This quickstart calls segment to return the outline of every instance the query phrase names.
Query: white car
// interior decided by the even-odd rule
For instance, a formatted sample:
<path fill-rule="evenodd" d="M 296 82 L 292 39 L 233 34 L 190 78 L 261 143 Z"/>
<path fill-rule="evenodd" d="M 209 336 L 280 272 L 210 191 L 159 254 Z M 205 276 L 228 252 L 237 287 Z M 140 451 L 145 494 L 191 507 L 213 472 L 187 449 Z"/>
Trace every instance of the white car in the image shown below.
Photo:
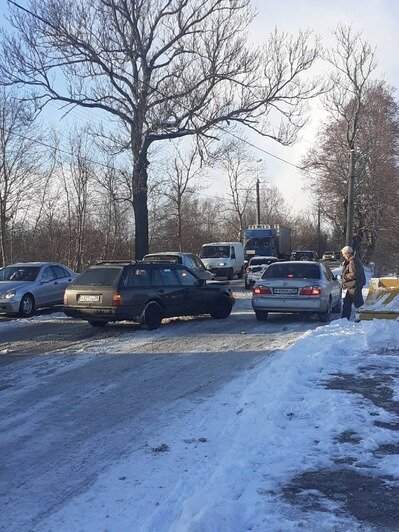
<path fill-rule="evenodd" d="M 277 257 L 273 256 L 256 256 L 251 258 L 247 267 L 245 271 L 244 276 L 245 288 L 251 288 L 262 276 L 264 272 L 270 264 L 280 261 Z"/>
<path fill-rule="evenodd" d="M 284 313 L 299 313 L 318 314 L 320 321 L 328 322 L 332 312 L 341 312 L 342 292 L 341 285 L 329 268 L 320 262 L 300 261 L 290 262 L 281 262 L 270 265 L 265 271 L 261 279 L 256 282 L 252 290 L 253 294 L 252 305 L 258 321 L 265 321 L 269 312 Z"/>

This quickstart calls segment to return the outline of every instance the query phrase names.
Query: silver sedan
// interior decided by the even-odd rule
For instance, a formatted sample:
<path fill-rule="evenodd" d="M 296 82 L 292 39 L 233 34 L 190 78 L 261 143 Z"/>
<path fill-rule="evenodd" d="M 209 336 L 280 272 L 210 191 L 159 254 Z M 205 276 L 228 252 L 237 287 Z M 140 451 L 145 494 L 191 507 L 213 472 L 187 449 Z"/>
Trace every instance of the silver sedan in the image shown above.
<path fill-rule="evenodd" d="M 269 312 L 286 313 L 317 313 L 321 321 L 329 321 L 331 312 L 340 312 L 342 300 L 341 285 L 328 267 L 321 263 L 310 261 L 291 261 L 271 264 L 265 272 L 260 280 L 256 282 L 253 288 L 252 306 L 259 321 L 266 320 Z"/>
<path fill-rule="evenodd" d="M 30 263 L 20 263 L 7 266 L 0 269 L 0 314 L 14 315 L 18 315 L 22 317 L 28 317 L 34 314 L 35 310 L 40 307 L 49 307 L 62 304 L 65 290 L 69 285 L 78 275 L 64 265 L 50 262 L 32 262 Z"/>

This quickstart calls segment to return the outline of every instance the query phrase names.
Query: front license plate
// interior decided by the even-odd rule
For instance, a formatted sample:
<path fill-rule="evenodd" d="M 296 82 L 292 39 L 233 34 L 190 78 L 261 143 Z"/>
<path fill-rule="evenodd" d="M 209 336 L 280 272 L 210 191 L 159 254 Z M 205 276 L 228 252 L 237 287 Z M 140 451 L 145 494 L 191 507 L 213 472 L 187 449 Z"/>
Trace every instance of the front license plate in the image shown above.
<path fill-rule="evenodd" d="M 99 302 L 100 300 L 100 296 L 98 295 L 80 295 L 79 297 L 79 301 L 82 302 Z"/>
<path fill-rule="evenodd" d="M 290 294 L 288 295 L 296 294 L 298 293 L 298 289 L 296 288 L 274 288 L 273 291 L 274 294 Z"/>

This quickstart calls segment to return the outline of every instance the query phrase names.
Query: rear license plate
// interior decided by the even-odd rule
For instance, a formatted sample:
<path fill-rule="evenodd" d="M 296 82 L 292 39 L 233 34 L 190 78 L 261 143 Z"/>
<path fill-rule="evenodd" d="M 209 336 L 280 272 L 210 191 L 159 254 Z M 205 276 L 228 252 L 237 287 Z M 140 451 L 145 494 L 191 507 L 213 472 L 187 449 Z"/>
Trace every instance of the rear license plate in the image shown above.
<path fill-rule="evenodd" d="M 298 293 L 298 289 L 296 288 L 274 288 L 273 291 L 274 294 L 290 294 L 288 295 L 296 294 Z"/>
<path fill-rule="evenodd" d="M 80 295 L 79 298 L 79 302 L 99 302 L 100 300 L 100 296 L 98 295 Z"/>

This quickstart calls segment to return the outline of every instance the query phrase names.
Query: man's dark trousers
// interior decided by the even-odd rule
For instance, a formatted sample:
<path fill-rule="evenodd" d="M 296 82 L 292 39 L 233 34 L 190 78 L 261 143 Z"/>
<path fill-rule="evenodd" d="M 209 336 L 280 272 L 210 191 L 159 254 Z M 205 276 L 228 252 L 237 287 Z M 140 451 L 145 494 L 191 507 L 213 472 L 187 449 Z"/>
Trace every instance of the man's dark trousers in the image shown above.
<path fill-rule="evenodd" d="M 364 302 L 361 290 L 360 291 L 356 291 L 355 294 L 350 294 L 348 290 L 346 293 L 343 303 L 342 318 L 346 318 L 349 320 L 350 318 L 352 305 L 353 303 L 356 309 L 363 305 Z"/>

